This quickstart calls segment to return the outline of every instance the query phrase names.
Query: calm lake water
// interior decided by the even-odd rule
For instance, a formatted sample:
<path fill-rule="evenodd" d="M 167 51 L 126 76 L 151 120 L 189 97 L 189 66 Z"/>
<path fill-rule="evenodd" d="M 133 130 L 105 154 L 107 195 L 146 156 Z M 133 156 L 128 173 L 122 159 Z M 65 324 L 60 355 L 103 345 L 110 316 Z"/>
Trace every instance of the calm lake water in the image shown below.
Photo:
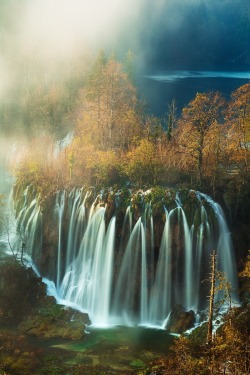
<path fill-rule="evenodd" d="M 176 100 L 179 115 L 182 109 L 182 108 L 188 104 L 195 96 L 197 92 L 202 92 L 219 91 L 228 99 L 233 91 L 242 85 L 250 82 L 250 68 L 246 71 L 240 71 L 204 70 L 171 70 L 160 72 L 146 74 L 139 78 L 137 84 L 142 95 L 145 98 L 149 105 L 149 112 L 159 116 L 163 116 L 167 109 L 167 105 L 174 99 Z"/>

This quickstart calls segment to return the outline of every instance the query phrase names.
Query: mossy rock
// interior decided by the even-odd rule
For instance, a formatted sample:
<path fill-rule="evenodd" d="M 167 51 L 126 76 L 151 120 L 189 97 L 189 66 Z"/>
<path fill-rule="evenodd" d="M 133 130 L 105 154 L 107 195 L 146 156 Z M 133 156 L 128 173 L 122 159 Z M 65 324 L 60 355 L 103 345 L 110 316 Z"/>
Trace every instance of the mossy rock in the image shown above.
<path fill-rule="evenodd" d="M 48 297 L 46 301 L 30 315 L 19 325 L 19 329 L 22 333 L 41 338 L 51 339 L 52 338 L 61 338 L 75 340 L 81 339 L 84 335 L 85 326 L 90 323 L 88 315 L 76 311 L 61 305 L 57 305 L 54 300 Z"/>
<path fill-rule="evenodd" d="M 75 340 L 81 339 L 84 335 L 84 326 L 79 322 L 70 322 L 72 321 L 66 322 L 61 319 L 56 319 L 52 317 L 47 317 L 41 316 L 37 316 L 29 316 L 27 321 L 22 322 L 19 326 L 20 331 L 23 333 L 41 338 L 51 339 L 52 338 L 61 338 Z"/>
<path fill-rule="evenodd" d="M 206 321 L 199 326 L 194 329 L 188 336 L 188 338 L 193 345 L 198 346 L 204 345 L 206 343 L 208 327 L 208 323 Z"/>

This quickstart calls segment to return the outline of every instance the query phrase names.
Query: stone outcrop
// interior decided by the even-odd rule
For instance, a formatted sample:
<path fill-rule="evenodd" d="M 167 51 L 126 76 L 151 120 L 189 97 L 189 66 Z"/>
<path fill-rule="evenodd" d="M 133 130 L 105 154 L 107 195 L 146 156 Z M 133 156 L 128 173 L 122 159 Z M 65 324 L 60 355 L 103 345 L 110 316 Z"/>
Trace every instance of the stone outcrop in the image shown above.
<path fill-rule="evenodd" d="M 195 319 L 195 314 L 193 310 L 187 311 L 185 311 L 182 305 L 176 305 L 172 310 L 170 314 L 169 318 L 166 324 L 165 329 L 171 332 L 176 333 L 182 333 L 188 330 L 189 329 L 194 327 Z"/>

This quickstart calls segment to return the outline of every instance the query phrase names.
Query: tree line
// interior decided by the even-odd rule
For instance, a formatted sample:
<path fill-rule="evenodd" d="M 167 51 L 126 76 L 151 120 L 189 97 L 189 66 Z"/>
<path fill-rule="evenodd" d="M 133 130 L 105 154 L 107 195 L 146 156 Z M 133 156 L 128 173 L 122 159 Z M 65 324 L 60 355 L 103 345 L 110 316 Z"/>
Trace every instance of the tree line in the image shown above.
<path fill-rule="evenodd" d="M 37 96 L 25 111 L 25 118 L 32 118 L 33 127 L 32 145 L 37 144 L 36 148 L 32 147 L 27 151 L 19 168 L 19 176 L 24 175 L 37 179 L 39 174 L 45 185 L 55 180 L 64 185 L 82 185 L 102 187 L 104 186 L 129 184 L 140 187 L 161 185 L 166 186 L 181 184 L 215 192 L 230 183 L 236 191 L 244 189 L 249 181 L 250 129 L 250 84 L 245 84 L 232 93 L 230 100 L 226 101 L 219 92 L 197 93 L 194 99 L 182 110 L 182 114 L 177 118 L 176 102 L 169 103 L 164 118 L 155 117 L 146 111 L 144 102 L 139 99 L 130 67 L 131 53 L 123 64 L 112 57 L 108 58 L 101 52 L 81 85 L 75 91 L 75 99 L 71 99 L 71 105 L 65 98 L 70 94 L 65 86 L 62 91 L 54 86 L 49 88 L 46 95 L 41 95 L 43 100 L 39 102 Z M 73 141 L 55 158 L 48 152 L 48 143 L 53 149 L 51 134 L 59 135 L 63 134 L 62 129 L 73 131 Z M 41 143 L 41 138 L 46 140 Z"/>

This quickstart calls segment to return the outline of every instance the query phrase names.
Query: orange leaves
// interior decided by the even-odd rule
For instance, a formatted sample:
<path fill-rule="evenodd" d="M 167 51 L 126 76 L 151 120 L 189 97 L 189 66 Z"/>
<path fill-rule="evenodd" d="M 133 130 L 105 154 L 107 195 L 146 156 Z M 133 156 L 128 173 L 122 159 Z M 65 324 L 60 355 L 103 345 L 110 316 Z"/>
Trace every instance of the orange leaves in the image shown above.
<path fill-rule="evenodd" d="M 195 99 L 189 103 L 187 107 L 183 109 L 183 120 L 191 123 L 194 128 L 196 129 L 199 134 L 205 134 L 206 132 L 214 121 L 219 121 L 224 107 L 224 101 L 220 93 L 216 92 L 211 92 L 209 93 L 197 93 Z"/>
<path fill-rule="evenodd" d="M 242 183 L 249 177 L 250 147 L 250 84 L 244 85 L 233 93 L 230 102 L 226 104 L 220 93 L 198 93 L 183 111 L 175 129 L 175 102 L 170 109 L 170 116 L 167 123 L 168 131 L 162 125 L 162 120 L 153 116 L 147 116 L 138 103 L 135 90 L 120 63 L 113 59 L 107 60 L 102 56 L 96 63 L 89 77 L 88 83 L 79 95 L 79 104 L 77 114 L 77 127 L 73 141 L 56 159 L 52 157 L 54 147 L 48 138 L 33 143 L 30 151 L 25 157 L 21 166 L 21 172 L 23 179 L 41 186 L 53 184 L 57 187 L 61 185 L 92 185 L 101 186 L 113 184 L 122 184 L 129 179 L 133 184 L 145 185 L 186 183 L 204 185 L 214 188 L 237 176 Z M 45 111 L 51 110 L 50 118 L 60 119 L 60 102 L 65 93 L 55 86 L 50 88 L 47 94 L 51 105 L 42 105 L 36 110 Z M 38 91 L 41 97 L 43 91 Z M 57 110 L 52 112 L 58 104 Z M 42 120 L 47 118 L 41 115 Z"/>
<path fill-rule="evenodd" d="M 224 101 L 220 93 L 197 93 L 195 98 L 187 107 L 183 109 L 183 113 L 179 123 L 179 128 L 176 133 L 180 152 L 184 158 L 191 158 L 191 166 L 196 166 L 196 179 L 200 185 L 204 177 L 207 156 L 210 155 L 210 162 L 212 153 L 213 154 L 218 156 L 214 159 L 214 165 L 218 166 L 218 157 L 220 149 L 219 145 L 220 141 L 220 128 L 217 126 L 221 118 L 224 107 Z"/>
<path fill-rule="evenodd" d="M 248 169 L 250 158 L 250 83 L 241 87 L 233 93 L 228 107 L 219 93 L 198 93 L 193 101 L 184 109 L 175 134 L 179 152 L 182 156 L 184 165 L 188 157 L 191 162 L 190 169 L 193 162 L 196 164 L 196 177 L 199 184 L 206 177 L 211 177 L 215 180 L 225 176 L 233 168 L 245 175 Z"/>
<path fill-rule="evenodd" d="M 159 156 L 159 149 L 156 148 L 156 145 L 145 139 L 140 141 L 139 145 L 126 154 L 126 159 L 124 165 L 124 171 L 133 182 L 145 185 L 155 185 L 163 182 L 165 174 L 166 167 L 164 162 Z"/>
<path fill-rule="evenodd" d="M 73 141 L 73 143 L 65 150 L 68 162 L 67 169 L 72 185 L 88 186 L 92 185 L 101 186 L 107 186 L 111 184 L 118 183 L 117 179 L 119 179 L 120 163 L 121 161 L 117 154 L 112 150 L 106 151 L 96 149 L 94 145 L 86 141 L 85 137 L 77 136 Z"/>
<path fill-rule="evenodd" d="M 138 133 L 138 123 L 135 109 L 137 104 L 136 91 L 132 85 L 127 75 L 123 72 L 121 64 L 112 59 L 108 61 L 102 59 L 97 61 L 89 78 L 84 99 L 84 107 L 79 114 L 79 130 L 91 139 L 93 144 L 104 149 L 126 148 L 132 136 Z"/>
<path fill-rule="evenodd" d="M 229 128 L 228 135 L 228 148 L 230 155 L 231 164 L 241 173 L 244 179 L 245 174 L 248 173 L 250 158 L 250 83 L 242 86 L 233 93 L 228 108 L 226 119 Z"/>

